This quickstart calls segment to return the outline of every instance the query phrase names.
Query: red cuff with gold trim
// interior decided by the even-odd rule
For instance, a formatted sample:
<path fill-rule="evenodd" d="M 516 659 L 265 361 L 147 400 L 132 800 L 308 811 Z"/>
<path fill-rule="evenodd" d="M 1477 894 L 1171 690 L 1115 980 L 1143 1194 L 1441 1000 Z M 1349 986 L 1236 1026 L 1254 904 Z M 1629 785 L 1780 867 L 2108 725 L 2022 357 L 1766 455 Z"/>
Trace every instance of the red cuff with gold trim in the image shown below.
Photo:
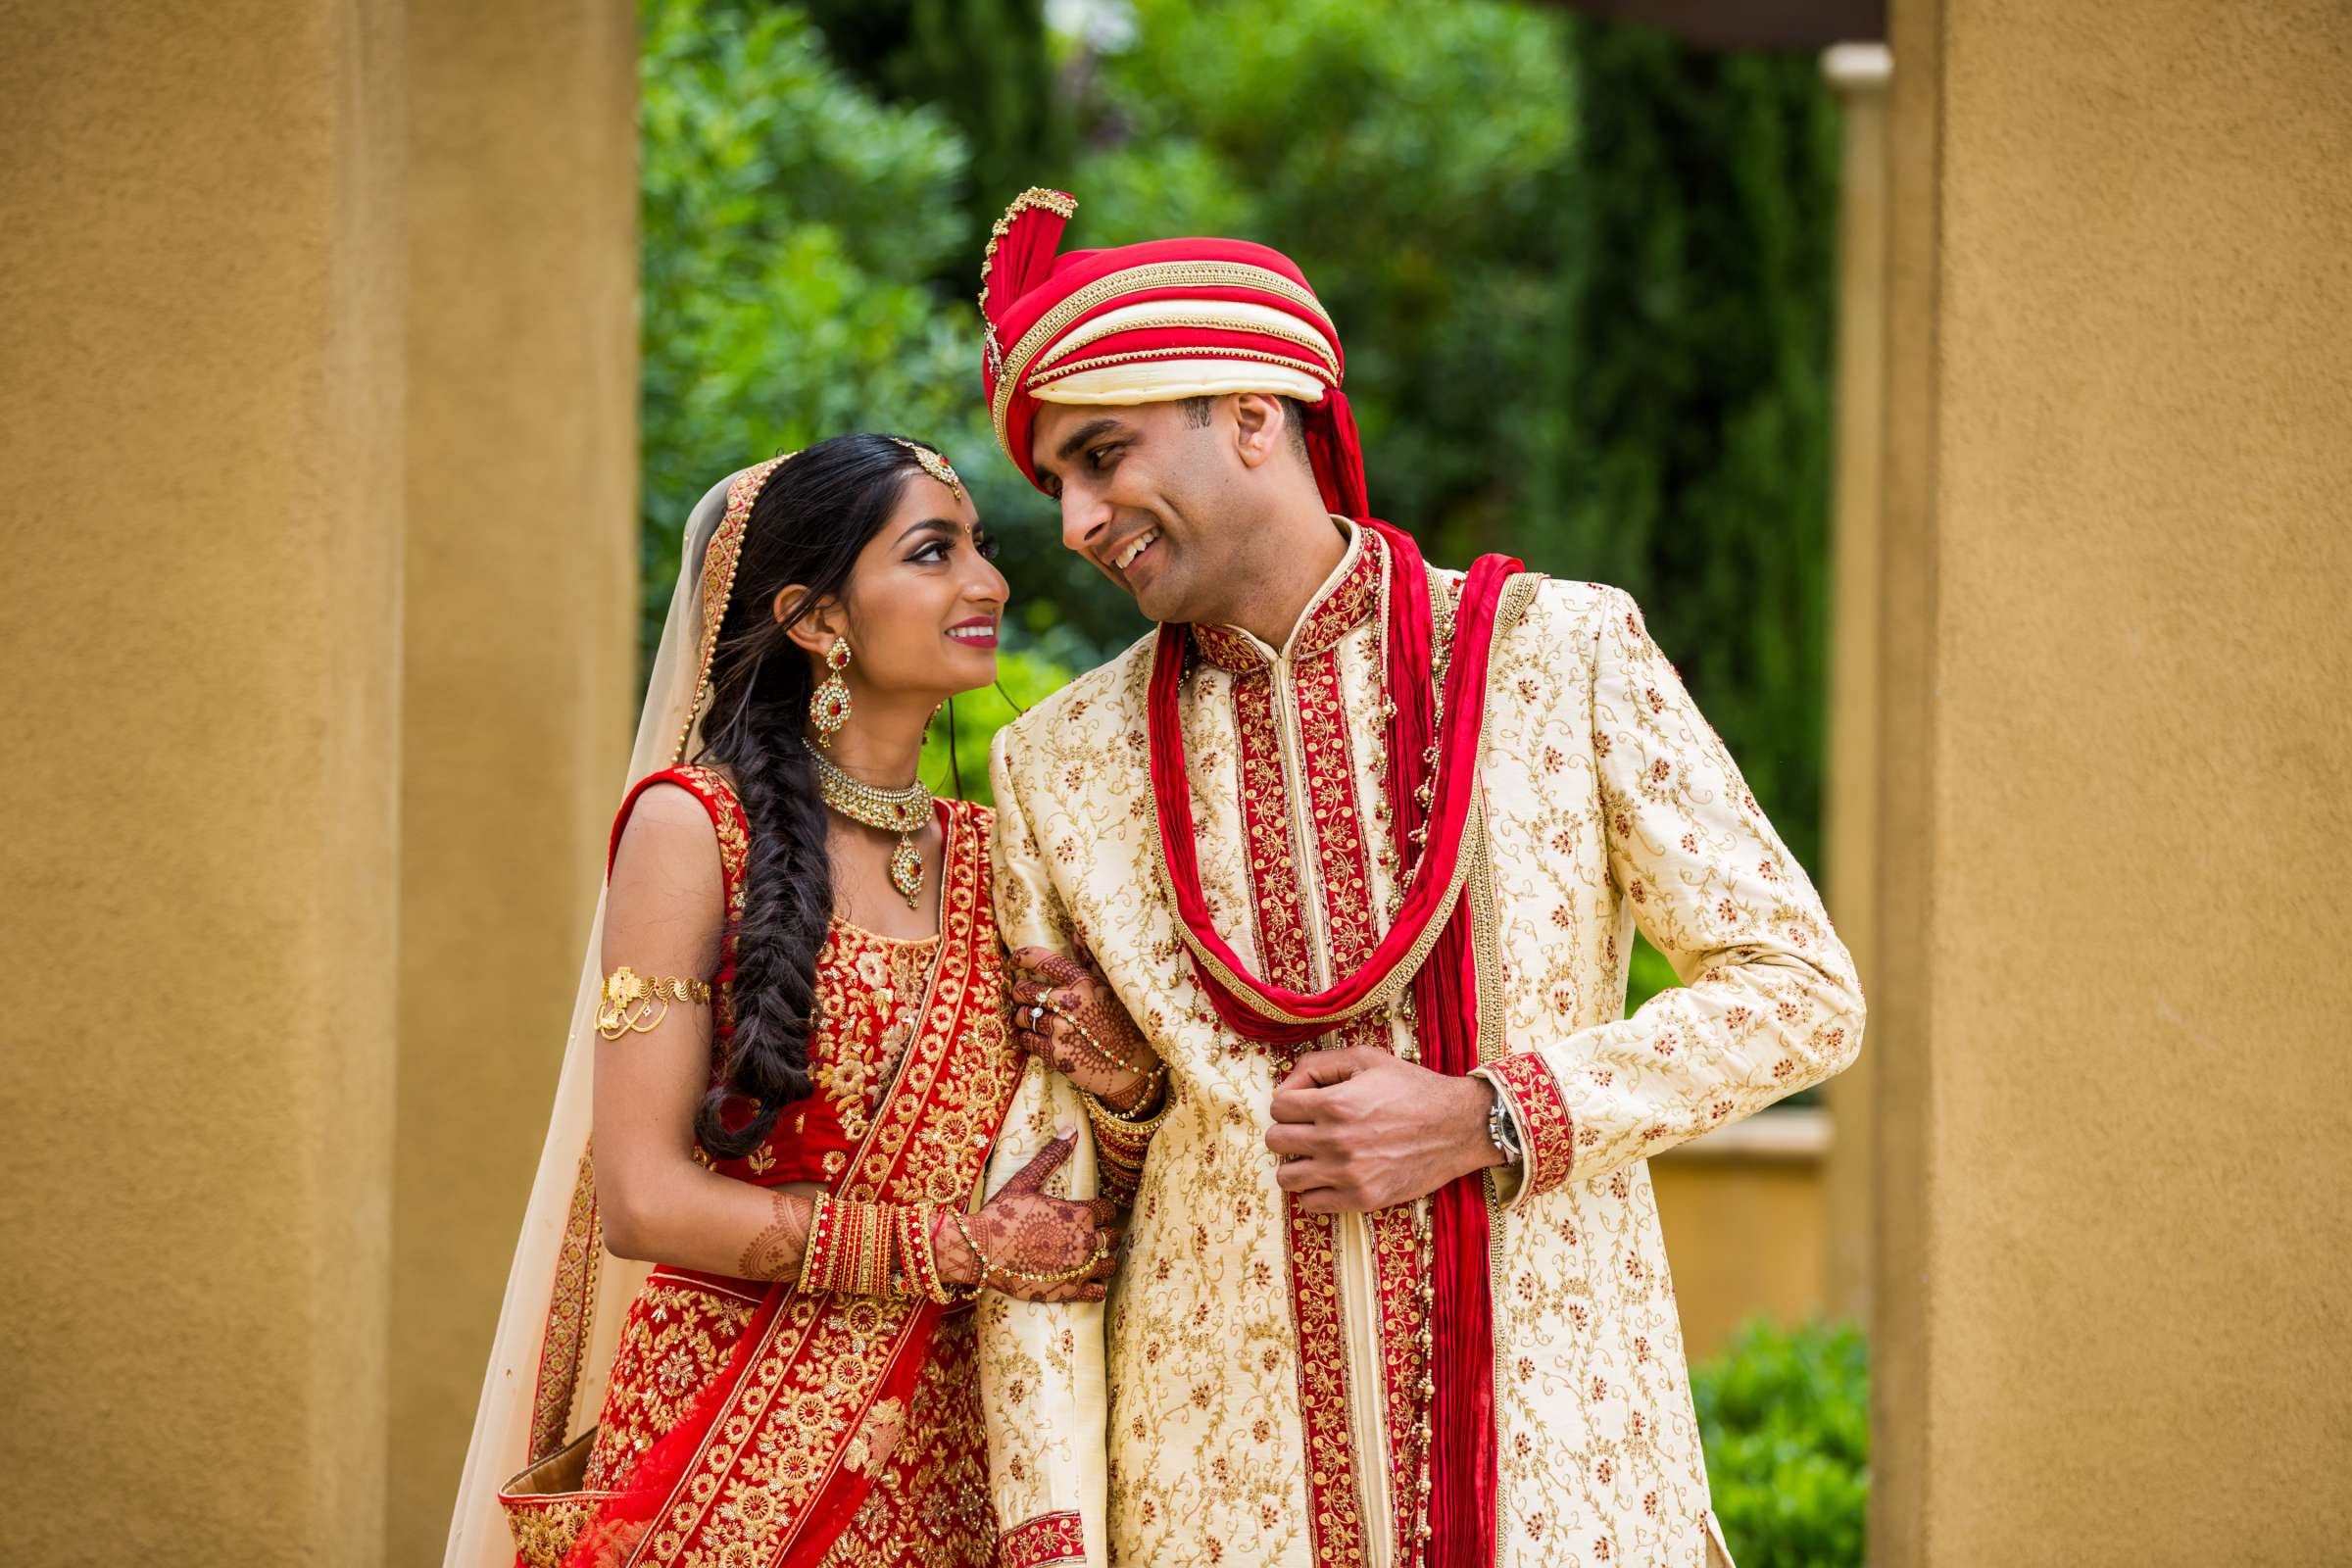
<path fill-rule="evenodd" d="M 1573 1165 L 1574 1132 L 1572 1116 L 1550 1067 L 1539 1053 L 1521 1052 L 1485 1063 L 1478 1072 L 1499 1088 L 1517 1121 L 1524 1142 L 1523 1192 L 1540 1195 L 1567 1181 Z"/>
<path fill-rule="evenodd" d="M 1086 1560 L 1083 1526 L 1077 1511 L 1062 1511 L 1037 1516 L 1001 1534 L 996 1550 L 996 1568 L 1047 1568 L 1051 1565 L 1083 1564 Z"/>

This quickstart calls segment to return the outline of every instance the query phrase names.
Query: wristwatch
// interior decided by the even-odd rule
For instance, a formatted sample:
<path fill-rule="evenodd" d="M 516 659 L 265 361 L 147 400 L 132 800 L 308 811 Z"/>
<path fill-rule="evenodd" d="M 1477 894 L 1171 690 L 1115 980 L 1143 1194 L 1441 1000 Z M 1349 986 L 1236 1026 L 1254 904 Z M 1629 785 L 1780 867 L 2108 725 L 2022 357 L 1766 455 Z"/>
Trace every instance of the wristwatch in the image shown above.
<path fill-rule="evenodd" d="M 1494 1098 L 1488 1116 L 1488 1135 L 1507 1165 L 1515 1167 L 1522 1163 L 1524 1156 L 1517 1124 L 1506 1103 L 1500 1088 L 1489 1080 L 1489 1087 Z"/>

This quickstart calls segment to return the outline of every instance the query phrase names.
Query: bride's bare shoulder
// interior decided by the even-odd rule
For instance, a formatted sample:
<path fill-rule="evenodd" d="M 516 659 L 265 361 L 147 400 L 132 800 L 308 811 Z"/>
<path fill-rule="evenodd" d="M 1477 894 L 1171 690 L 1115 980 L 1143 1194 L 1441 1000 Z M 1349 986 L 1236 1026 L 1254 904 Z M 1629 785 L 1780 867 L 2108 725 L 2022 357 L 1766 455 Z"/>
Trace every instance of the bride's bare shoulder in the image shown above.
<path fill-rule="evenodd" d="M 637 793 L 614 846 L 607 898 L 607 925 L 645 913 L 668 921 L 699 907 L 723 917 L 724 876 L 720 848 L 710 805 L 681 783 L 664 779 L 652 782 Z"/>

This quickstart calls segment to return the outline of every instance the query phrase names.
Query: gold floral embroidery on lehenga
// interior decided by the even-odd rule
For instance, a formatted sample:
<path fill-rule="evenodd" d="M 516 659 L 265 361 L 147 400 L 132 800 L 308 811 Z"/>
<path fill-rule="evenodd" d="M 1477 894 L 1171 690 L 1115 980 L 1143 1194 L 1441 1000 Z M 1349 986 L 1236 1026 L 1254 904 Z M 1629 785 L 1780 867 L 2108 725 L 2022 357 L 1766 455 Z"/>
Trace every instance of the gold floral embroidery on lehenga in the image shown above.
<path fill-rule="evenodd" d="M 989 1561 L 996 1533 L 987 1483 L 973 1316 L 965 1311 L 942 1320 L 931 1355 L 909 1400 L 909 1416 L 897 1428 L 892 1446 L 875 1460 L 879 1468 L 865 1500 L 823 1560 L 823 1568 L 867 1568 L 886 1563 L 896 1568 L 956 1568 Z M 845 1456 L 845 1464 L 857 1457 L 859 1442 L 879 1446 L 872 1415 Z"/>
<path fill-rule="evenodd" d="M 636 1458 L 669 1428 L 723 1365 L 756 1310 L 759 1299 L 658 1269 L 631 1303 L 612 1370 L 607 1396 L 583 1482 L 586 1490 L 603 1492 L 617 1485 Z"/>
<path fill-rule="evenodd" d="M 846 1467 L 872 1476 L 873 1486 L 824 1563 L 940 1568 L 986 1563 L 993 1544 L 971 1318 L 966 1312 L 942 1321 L 928 1361 L 907 1403 L 879 1400 L 843 1452 Z M 725 1366 L 758 1304 L 757 1289 L 747 1282 L 744 1297 L 688 1276 L 657 1271 L 632 1303 L 624 1324 L 585 1485 L 592 1490 L 623 1485 L 629 1466 L 662 1436 Z M 836 920 L 818 958 L 818 998 L 824 1024 L 812 1049 L 811 1079 L 834 1107 L 852 1142 L 865 1138 L 873 1112 L 892 1086 L 918 1024 L 941 939 L 895 940 Z M 914 1140 L 926 1150 L 971 1140 L 981 1106 L 948 1093 L 936 1099 Z M 993 1085 L 982 1084 L 979 1099 L 994 1102 Z"/>
<path fill-rule="evenodd" d="M 771 1560 L 826 1488 L 831 1459 L 865 1489 L 822 1562 L 865 1568 L 981 1568 L 994 1547 L 972 1314 L 955 1310 L 937 1321 L 926 1354 L 909 1342 L 920 1304 L 902 1299 L 789 1295 L 755 1344 L 745 1346 L 769 1286 L 658 1268 L 627 1310 L 584 1484 L 592 1496 L 626 1492 L 634 1468 L 742 1352 L 753 1358 L 736 1411 L 714 1431 L 692 1478 L 654 1521 L 615 1527 L 604 1544 L 665 1562 Z M 970 1194 L 1022 1064 L 1004 1027 L 1000 955 L 988 906 L 988 812 L 955 802 L 939 936 L 903 942 L 835 921 L 817 959 L 821 1027 L 811 1045 L 811 1080 L 857 1156 L 829 1154 L 824 1169 L 839 1195 L 863 1200 L 962 1202 Z M 764 1152 L 791 1159 L 794 1117 L 786 1115 Z"/>
<path fill-rule="evenodd" d="M 828 1026 L 810 1068 L 813 1083 L 833 1103 L 844 1135 L 853 1143 L 862 1139 L 870 1127 L 870 1115 L 889 1087 L 917 1024 L 939 938 L 894 939 L 836 921 L 830 930 L 820 969 L 819 1003 Z"/>

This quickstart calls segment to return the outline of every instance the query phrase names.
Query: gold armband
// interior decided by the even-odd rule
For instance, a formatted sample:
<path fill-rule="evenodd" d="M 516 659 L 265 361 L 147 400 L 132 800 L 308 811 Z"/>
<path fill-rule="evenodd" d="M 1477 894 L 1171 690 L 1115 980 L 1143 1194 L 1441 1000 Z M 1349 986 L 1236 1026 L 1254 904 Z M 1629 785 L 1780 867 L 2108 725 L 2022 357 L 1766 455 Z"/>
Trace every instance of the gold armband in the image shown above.
<path fill-rule="evenodd" d="M 663 1021 L 671 1002 L 705 1005 L 712 1001 L 711 987 L 705 981 L 684 978 L 640 976 L 624 965 L 606 978 L 596 1021 L 597 1032 L 604 1040 L 616 1041 L 629 1032 L 650 1032 Z"/>

